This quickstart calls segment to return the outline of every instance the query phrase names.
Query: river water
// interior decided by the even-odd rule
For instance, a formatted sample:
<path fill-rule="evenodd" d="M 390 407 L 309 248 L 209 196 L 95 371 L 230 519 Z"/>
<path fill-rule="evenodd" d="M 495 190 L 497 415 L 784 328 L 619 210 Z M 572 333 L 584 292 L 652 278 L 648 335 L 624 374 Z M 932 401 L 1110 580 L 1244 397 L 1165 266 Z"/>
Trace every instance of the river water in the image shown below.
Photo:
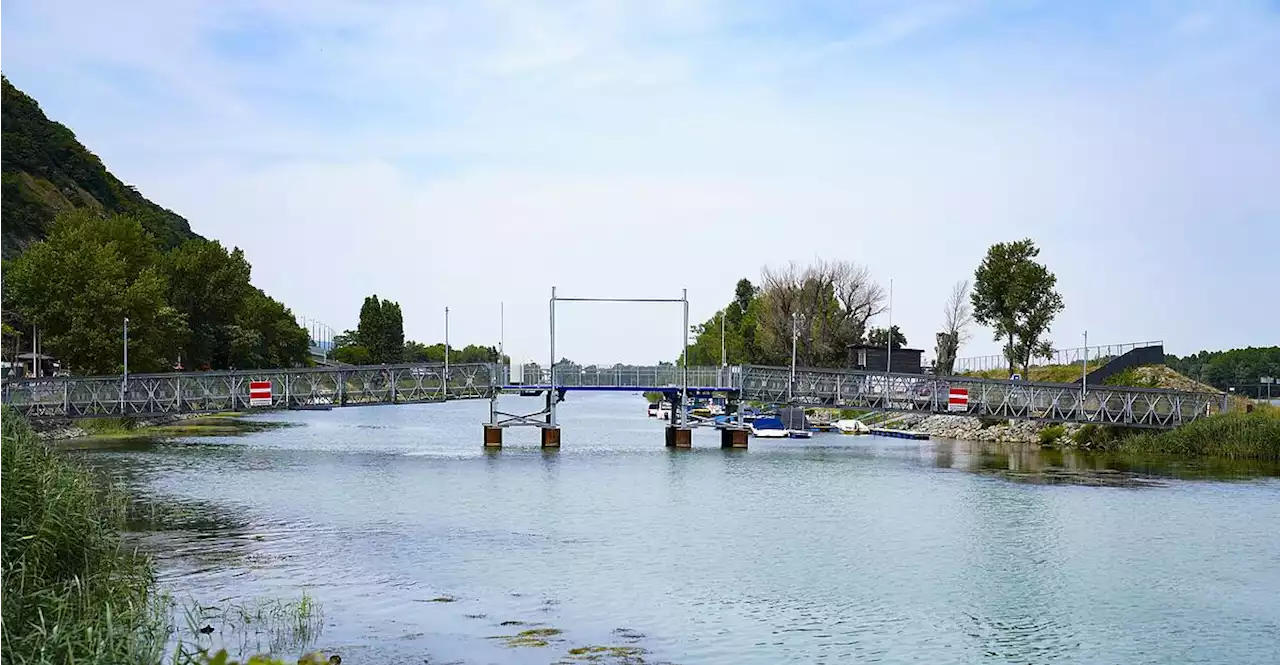
<path fill-rule="evenodd" d="M 255 418 L 294 424 L 243 436 L 133 441 L 87 451 L 86 458 L 123 481 L 154 509 L 139 537 L 157 556 L 162 584 L 178 598 L 206 604 L 261 597 L 290 598 L 305 591 L 324 607 L 323 632 L 308 646 L 340 654 L 344 663 L 569 663 L 583 647 L 627 647 L 594 653 L 605 663 L 1280 663 L 1280 482 L 1272 468 L 1191 466 L 981 449 L 963 443 L 817 435 L 809 441 L 752 441 L 749 450 L 720 450 L 716 432 L 696 431 L 692 451 L 664 448 L 661 423 L 645 418 L 642 398 L 624 395 L 573 396 L 562 405 L 563 449 L 543 454 L 531 429 L 508 430 L 502 451 L 482 451 L 480 423 L 488 414 L 484 401 L 264 414 Z M 564 631 L 527 644 L 499 639 L 533 627 Z"/>

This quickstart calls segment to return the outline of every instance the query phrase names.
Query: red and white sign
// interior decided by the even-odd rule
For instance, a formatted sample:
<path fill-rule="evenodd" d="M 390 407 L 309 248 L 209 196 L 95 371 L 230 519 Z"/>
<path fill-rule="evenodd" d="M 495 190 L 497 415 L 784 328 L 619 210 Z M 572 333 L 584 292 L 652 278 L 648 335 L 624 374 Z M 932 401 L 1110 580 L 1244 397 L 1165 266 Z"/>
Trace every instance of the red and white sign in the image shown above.
<path fill-rule="evenodd" d="M 948 403 L 948 411 L 968 411 L 968 388 L 951 387 L 949 390 Z"/>
<path fill-rule="evenodd" d="M 269 381 L 250 381 L 250 394 L 249 405 L 252 407 L 272 405 L 272 383 Z"/>

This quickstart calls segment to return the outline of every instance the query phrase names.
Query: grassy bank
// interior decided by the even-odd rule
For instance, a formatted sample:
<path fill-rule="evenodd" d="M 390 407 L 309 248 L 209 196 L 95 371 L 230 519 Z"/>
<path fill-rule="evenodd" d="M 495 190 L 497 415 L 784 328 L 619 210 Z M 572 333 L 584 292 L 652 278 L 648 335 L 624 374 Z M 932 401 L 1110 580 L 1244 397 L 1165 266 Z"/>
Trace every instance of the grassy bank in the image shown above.
<path fill-rule="evenodd" d="M 153 579 L 150 561 L 123 545 L 119 534 L 125 519 L 126 499 L 115 491 L 101 489 L 92 474 L 46 447 L 17 413 L 7 409 L 2 416 L 2 450 L 0 492 L 3 505 L 3 531 L 0 555 L 3 560 L 3 638 L 5 663 L 105 663 L 157 662 L 166 636 L 163 619 L 157 616 L 150 595 Z"/>
<path fill-rule="evenodd" d="M 234 665 L 224 654 L 210 655 L 199 650 L 199 623 L 214 622 L 223 630 L 266 630 L 271 638 L 284 637 L 301 644 L 319 635 L 321 610 L 307 594 L 297 603 L 268 602 L 222 608 L 187 607 L 185 616 L 199 619 L 184 631 L 171 628 L 172 601 L 157 593 L 151 560 L 124 544 L 120 535 L 126 524 L 128 500 L 121 492 L 103 486 L 92 473 L 39 439 L 18 413 L 6 408 L 0 418 L 0 501 L 3 505 L 0 560 L 3 569 L 2 622 L 2 665 L 161 663 Z M 264 665 L 282 665 L 284 661 L 256 658 L 248 662 Z M 208 614 L 209 609 L 223 609 L 220 619 Z M 238 611 L 244 626 L 237 625 L 231 609 Z M 320 654 L 311 662 L 328 663 Z"/>
<path fill-rule="evenodd" d="M 1202 456 L 1235 459 L 1253 459 L 1280 461 L 1280 408 L 1260 408 L 1251 413 L 1225 413 L 1197 420 L 1176 429 L 1155 433 L 1143 432 L 1099 443 L 1098 448 L 1109 451 L 1144 454 L 1164 454 L 1194 457 Z"/>

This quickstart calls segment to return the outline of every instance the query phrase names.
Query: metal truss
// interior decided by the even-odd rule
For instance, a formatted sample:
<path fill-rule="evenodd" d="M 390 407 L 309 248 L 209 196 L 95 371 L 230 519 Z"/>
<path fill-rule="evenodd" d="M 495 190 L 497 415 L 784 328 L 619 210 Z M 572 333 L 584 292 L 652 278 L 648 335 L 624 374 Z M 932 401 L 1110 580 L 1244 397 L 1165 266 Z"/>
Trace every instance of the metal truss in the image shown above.
<path fill-rule="evenodd" d="M 495 381 L 495 364 L 450 364 L 447 381 L 443 364 L 417 364 L 216 372 L 130 375 L 126 384 L 123 376 L 91 377 L 69 377 L 6 381 L 3 388 L 4 403 L 33 419 L 116 417 L 143 417 L 249 409 L 249 383 L 256 381 L 272 382 L 272 408 L 295 408 L 436 402 L 445 400 L 488 397 L 501 382 Z"/>
<path fill-rule="evenodd" d="M 899 411 L 916 411 L 990 418 L 1109 424 L 1137 427 L 1170 428 L 1226 409 L 1225 395 L 1210 393 L 1104 386 L 1091 387 L 1082 391 L 1080 385 L 1000 381 L 955 377 L 805 369 L 797 371 L 792 393 L 794 404 Z M 789 369 L 751 366 L 744 369 L 743 398 L 771 403 L 786 403 L 789 384 Z M 962 411 L 948 411 L 948 396 L 952 387 L 968 389 L 968 407 Z"/>
<path fill-rule="evenodd" d="M 272 409 L 436 402 L 455 399 L 490 398 L 492 424 L 549 426 L 547 417 L 564 389 L 657 389 L 682 387 L 684 369 L 672 366 L 634 366 L 557 368 L 555 395 L 535 414 L 498 413 L 492 401 L 501 393 L 522 388 L 505 381 L 505 366 L 490 364 L 450 364 L 447 369 L 441 364 L 405 364 L 399 365 L 252 371 L 130 375 L 126 387 L 123 377 L 71 377 L 6 381 L 3 386 L 3 401 L 31 419 L 49 419 L 134 416 L 139 417 L 249 409 L 249 383 L 256 380 L 272 382 Z M 1091 386 L 1082 392 L 1080 385 L 1001 381 L 971 378 L 821 369 L 797 369 L 793 385 L 786 367 L 688 367 L 688 387 L 702 391 L 721 390 L 747 400 L 784 405 L 790 392 L 793 404 L 898 411 L 913 411 L 1005 419 L 1027 419 L 1162 428 L 1174 427 L 1226 408 L 1226 398 L 1222 394 L 1106 386 Z M 947 397 L 952 387 L 968 390 L 968 407 L 962 411 L 948 411 Z M 546 387 L 546 379 L 537 368 L 527 368 L 524 387 Z"/>
<path fill-rule="evenodd" d="M 680 388 L 684 383 L 684 371 L 681 367 L 672 365 L 654 366 L 619 366 L 609 367 L 587 366 L 556 367 L 555 384 L 557 388 L 569 387 L 574 388 Z M 737 366 L 725 367 L 688 367 L 688 385 L 690 389 L 703 388 L 722 388 L 726 390 L 736 390 L 741 384 L 742 367 Z M 551 378 L 549 369 L 527 366 L 523 370 L 524 386 L 549 386 Z"/>

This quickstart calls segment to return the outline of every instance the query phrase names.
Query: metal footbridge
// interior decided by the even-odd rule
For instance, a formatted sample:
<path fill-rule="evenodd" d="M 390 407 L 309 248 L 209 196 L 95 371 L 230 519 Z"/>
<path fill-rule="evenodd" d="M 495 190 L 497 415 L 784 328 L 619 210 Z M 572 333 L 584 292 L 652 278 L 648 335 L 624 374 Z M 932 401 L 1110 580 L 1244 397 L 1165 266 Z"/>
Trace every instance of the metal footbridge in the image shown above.
<path fill-rule="evenodd" d="M 771 404 L 932 413 L 990 418 L 1103 424 L 1148 428 L 1171 428 L 1226 409 L 1226 395 L 1215 393 L 1107 386 L 1092 386 L 830 369 L 796 369 L 764 366 L 682 367 L 671 366 L 557 367 L 553 375 L 548 369 L 529 368 L 515 381 L 504 364 L 402 364 L 392 365 L 150 374 L 5 380 L 3 384 L 3 403 L 33 420 L 123 417 L 146 417 L 263 409 L 307 409 L 374 405 L 429 403 L 465 399 L 490 400 L 490 426 L 534 425 L 555 427 L 549 412 L 570 391 L 664 392 L 672 396 L 722 394 L 733 400 Z M 498 411 L 499 394 L 537 393 L 547 401 L 544 409 L 523 415 Z M 270 398 L 251 401 L 250 388 L 254 382 L 270 384 Z M 947 399 L 954 387 L 967 391 L 967 404 L 958 410 Z"/>

